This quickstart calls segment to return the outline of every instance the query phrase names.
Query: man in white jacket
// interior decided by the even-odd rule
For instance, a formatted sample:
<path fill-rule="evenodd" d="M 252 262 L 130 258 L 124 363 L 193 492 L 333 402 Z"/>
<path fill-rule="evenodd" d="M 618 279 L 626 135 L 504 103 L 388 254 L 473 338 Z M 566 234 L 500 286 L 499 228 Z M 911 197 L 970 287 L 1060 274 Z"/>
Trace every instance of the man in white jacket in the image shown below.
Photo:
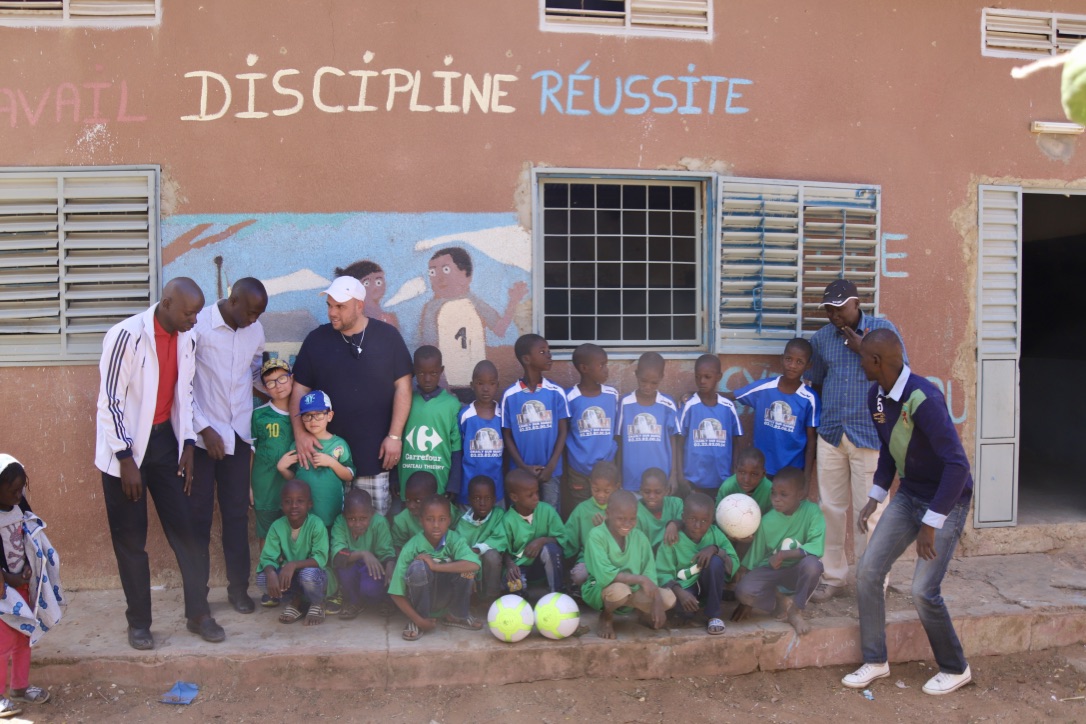
<path fill-rule="evenodd" d="M 192 480 L 194 445 L 192 394 L 195 365 L 194 341 L 190 333 L 205 299 L 196 282 L 184 277 L 171 280 L 163 289 L 162 300 L 148 310 L 118 323 L 106 334 L 100 366 L 101 381 L 98 403 L 95 465 L 102 473 L 104 496 L 113 546 L 127 603 L 128 639 L 133 649 L 152 649 L 150 575 L 146 551 L 147 519 L 146 490 L 154 500 L 162 528 L 178 562 L 182 578 L 188 630 L 214 643 L 225 639 L 225 631 L 211 618 L 207 598 L 206 576 L 202 578 L 187 499 Z"/>

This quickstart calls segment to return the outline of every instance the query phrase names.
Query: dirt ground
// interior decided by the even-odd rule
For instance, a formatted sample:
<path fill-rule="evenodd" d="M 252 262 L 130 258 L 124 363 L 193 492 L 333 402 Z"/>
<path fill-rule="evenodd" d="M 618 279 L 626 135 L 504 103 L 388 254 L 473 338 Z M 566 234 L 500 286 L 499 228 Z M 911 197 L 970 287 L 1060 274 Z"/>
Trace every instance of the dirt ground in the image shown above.
<path fill-rule="evenodd" d="M 926 662 L 894 665 L 890 678 L 878 681 L 870 689 L 874 700 L 839 685 L 839 680 L 850 668 L 809 669 L 721 678 L 690 678 L 648 681 L 603 679 L 421 690 L 333 692 L 285 688 L 241 690 L 205 681 L 196 700 L 189 706 L 165 705 L 156 700 L 167 690 L 125 689 L 103 682 L 92 685 L 52 687 L 52 702 L 24 711 L 23 718 L 36 722 L 279 722 L 329 719 L 344 721 L 416 722 L 420 724 L 468 722 L 541 721 L 549 724 L 592 720 L 618 722 L 702 722 L 770 720 L 775 722 L 864 721 L 938 721 L 942 722 L 1035 721 L 1086 722 L 1086 646 L 1078 644 L 1060 649 L 1002 657 L 975 658 L 971 663 L 975 683 L 947 697 L 931 697 L 919 691 L 922 685 L 934 672 Z"/>

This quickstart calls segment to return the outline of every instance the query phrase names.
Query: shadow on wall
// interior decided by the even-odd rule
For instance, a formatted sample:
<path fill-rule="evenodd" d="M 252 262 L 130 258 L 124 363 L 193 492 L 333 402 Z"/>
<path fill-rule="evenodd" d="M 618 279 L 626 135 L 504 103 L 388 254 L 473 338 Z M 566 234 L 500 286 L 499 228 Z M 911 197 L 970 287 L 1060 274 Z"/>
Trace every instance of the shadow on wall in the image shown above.
<path fill-rule="evenodd" d="M 326 319 L 324 297 L 318 295 L 340 273 L 358 277 L 367 288 L 366 314 L 397 326 L 410 349 L 432 343 L 442 349 L 449 386 L 467 386 L 473 365 L 500 347 L 511 346 L 518 335 L 530 328 L 530 308 L 527 300 L 531 250 L 530 234 L 516 224 L 515 214 L 465 214 L 443 213 L 405 214 L 360 212 L 336 214 L 178 215 L 162 220 L 164 280 L 179 276 L 193 277 L 209 298 L 226 295 L 231 281 L 248 275 L 261 279 L 269 291 L 269 307 L 263 318 L 269 353 L 293 358 L 306 334 Z"/>

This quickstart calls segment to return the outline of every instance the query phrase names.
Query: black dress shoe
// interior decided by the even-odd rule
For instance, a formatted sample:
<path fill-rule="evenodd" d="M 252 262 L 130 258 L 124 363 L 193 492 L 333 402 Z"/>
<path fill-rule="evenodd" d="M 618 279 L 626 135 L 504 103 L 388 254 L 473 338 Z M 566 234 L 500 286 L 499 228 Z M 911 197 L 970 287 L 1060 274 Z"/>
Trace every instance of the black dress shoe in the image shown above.
<path fill-rule="evenodd" d="M 243 592 L 238 594 L 229 594 L 228 597 L 229 602 L 236 611 L 243 614 L 249 614 L 254 612 L 255 608 L 255 604 L 252 598 L 247 593 Z"/>
<path fill-rule="evenodd" d="M 128 641 L 131 647 L 137 650 L 150 650 L 154 648 L 154 640 L 149 628 L 135 628 L 130 626 L 127 631 Z"/>
<path fill-rule="evenodd" d="M 224 641 L 226 637 L 224 629 L 210 616 L 206 616 L 198 619 L 188 619 L 186 625 L 188 631 L 201 636 L 206 642 L 216 643 Z"/>

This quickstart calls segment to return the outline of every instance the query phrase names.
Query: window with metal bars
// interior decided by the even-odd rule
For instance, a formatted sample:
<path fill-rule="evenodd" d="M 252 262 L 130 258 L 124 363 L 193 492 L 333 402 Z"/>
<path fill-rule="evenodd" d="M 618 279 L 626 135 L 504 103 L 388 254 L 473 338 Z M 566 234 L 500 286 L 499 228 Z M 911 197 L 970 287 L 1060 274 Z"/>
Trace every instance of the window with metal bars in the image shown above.
<path fill-rule="evenodd" d="M 719 184 L 720 237 L 719 242 L 718 352 L 743 353 L 778 353 L 786 340 L 815 331 L 827 322 L 819 306 L 825 286 L 836 278 L 848 278 L 856 284 L 866 313 L 878 313 L 878 282 L 880 243 L 880 188 L 873 186 L 723 177 Z"/>
<path fill-rule="evenodd" d="M 161 0 L 0 0 L 0 26 L 74 25 L 155 25 L 161 20 Z"/>
<path fill-rule="evenodd" d="M 594 32 L 654 35 L 673 35 L 710 38 L 712 30 L 712 0 L 541 0 L 542 29 L 575 32 Z"/>
<path fill-rule="evenodd" d="M 158 169 L 145 167 L 120 169 L 0 170 L 0 364 L 17 364 L 98 361 L 104 332 L 121 320 L 145 309 L 158 298 L 159 276 L 158 212 Z"/>
<path fill-rule="evenodd" d="M 982 56 L 1021 58 L 1039 58 L 1068 52 L 1081 42 L 1086 41 L 1086 15 L 1048 12 L 1040 12 L 998 8 L 984 8 L 982 16 Z"/>
<path fill-rule="evenodd" d="M 536 225 L 535 326 L 555 348 L 572 347 L 587 341 L 617 347 L 705 349 L 707 345 L 704 310 L 707 296 L 703 261 L 706 247 L 705 200 L 712 177 L 577 176 L 569 173 L 536 171 Z"/>

